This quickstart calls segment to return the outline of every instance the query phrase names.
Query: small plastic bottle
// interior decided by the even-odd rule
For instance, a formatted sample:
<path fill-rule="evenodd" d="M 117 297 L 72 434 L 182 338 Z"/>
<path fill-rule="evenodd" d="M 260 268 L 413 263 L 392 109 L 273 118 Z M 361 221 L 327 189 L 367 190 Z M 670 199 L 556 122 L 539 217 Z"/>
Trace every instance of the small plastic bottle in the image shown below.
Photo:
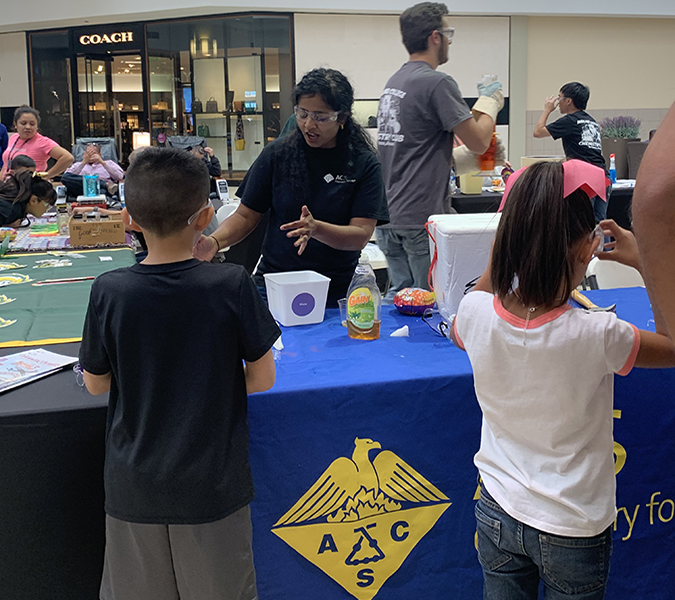
<path fill-rule="evenodd" d="M 615 154 L 610 154 L 610 162 L 609 171 L 610 179 L 612 183 L 613 184 L 617 182 L 616 168 L 615 159 Z"/>
<path fill-rule="evenodd" d="M 455 171 L 453 166 L 450 171 L 449 183 L 450 191 L 451 195 L 452 193 L 453 195 L 457 188 L 456 181 L 456 176 Z"/>
<path fill-rule="evenodd" d="M 349 287 L 347 297 L 347 327 L 349 337 L 356 339 L 371 340 L 378 339 L 380 334 L 381 314 L 381 296 L 373 269 L 368 260 L 367 256 L 362 255 L 357 266 Z"/>
<path fill-rule="evenodd" d="M 59 235 L 69 235 L 69 224 L 70 216 L 68 212 L 68 207 L 66 203 L 65 198 L 59 198 L 56 203 L 57 225 L 59 231 Z"/>

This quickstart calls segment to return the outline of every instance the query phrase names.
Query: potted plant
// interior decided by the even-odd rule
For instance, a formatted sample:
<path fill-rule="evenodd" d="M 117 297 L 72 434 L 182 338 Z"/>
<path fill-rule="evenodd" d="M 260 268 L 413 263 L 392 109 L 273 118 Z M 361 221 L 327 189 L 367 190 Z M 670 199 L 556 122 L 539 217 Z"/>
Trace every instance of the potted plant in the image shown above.
<path fill-rule="evenodd" d="M 599 122 L 602 146 L 602 153 L 608 167 L 609 165 L 609 154 L 615 154 L 615 160 L 618 179 L 626 179 L 628 174 L 627 145 L 629 142 L 640 141 L 639 134 L 641 123 L 641 119 L 630 116 L 619 116 L 606 118 Z"/>

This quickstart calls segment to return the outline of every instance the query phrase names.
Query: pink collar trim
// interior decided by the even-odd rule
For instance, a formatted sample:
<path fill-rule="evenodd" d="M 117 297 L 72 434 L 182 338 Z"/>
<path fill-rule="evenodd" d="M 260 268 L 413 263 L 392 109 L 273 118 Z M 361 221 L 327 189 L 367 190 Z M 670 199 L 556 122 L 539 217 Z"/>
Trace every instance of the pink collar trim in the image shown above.
<path fill-rule="evenodd" d="M 569 310 L 572 310 L 572 306 L 567 303 L 527 322 L 527 329 L 534 329 L 542 326 L 554 320 Z M 499 298 L 495 295 L 493 299 L 493 306 L 497 315 L 509 324 L 521 329 L 525 329 L 526 324 L 526 320 L 511 313 L 506 310 Z"/>

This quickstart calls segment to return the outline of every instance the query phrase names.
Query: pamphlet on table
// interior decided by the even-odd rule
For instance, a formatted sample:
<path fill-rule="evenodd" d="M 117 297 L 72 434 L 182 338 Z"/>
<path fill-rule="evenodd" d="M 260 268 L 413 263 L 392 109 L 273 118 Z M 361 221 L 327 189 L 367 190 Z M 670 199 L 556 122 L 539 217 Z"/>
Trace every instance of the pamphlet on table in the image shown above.
<path fill-rule="evenodd" d="M 77 362 L 77 358 L 54 353 L 41 348 L 37 348 L 6 356 L 0 358 L 0 393 L 7 391 L 47 376 Z"/>

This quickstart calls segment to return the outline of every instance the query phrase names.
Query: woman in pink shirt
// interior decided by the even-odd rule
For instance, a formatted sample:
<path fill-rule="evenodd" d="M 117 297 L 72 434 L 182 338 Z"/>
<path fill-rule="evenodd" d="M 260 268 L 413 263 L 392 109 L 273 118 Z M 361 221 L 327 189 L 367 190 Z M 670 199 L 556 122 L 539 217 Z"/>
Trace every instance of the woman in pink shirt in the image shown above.
<path fill-rule="evenodd" d="M 10 136 L 7 148 L 3 154 L 3 167 L 0 173 L 0 182 L 4 179 L 5 172 L 12 159 L 19 155 L 27 155 L 35 160 L 37 172 L 44 173 L 44 178 L 49 179 L 64 172 L 74 161 L 72 154 L 60 146 L 53 140 L 37 132 L 40 121 L 39 112 L 31 107 L 24 105 L 16 109 L 14 116 L 14 128 L 17 132 Z M 56 162 L 48 171 L 47 164 L 48 158 L 55 158 Z"/>

